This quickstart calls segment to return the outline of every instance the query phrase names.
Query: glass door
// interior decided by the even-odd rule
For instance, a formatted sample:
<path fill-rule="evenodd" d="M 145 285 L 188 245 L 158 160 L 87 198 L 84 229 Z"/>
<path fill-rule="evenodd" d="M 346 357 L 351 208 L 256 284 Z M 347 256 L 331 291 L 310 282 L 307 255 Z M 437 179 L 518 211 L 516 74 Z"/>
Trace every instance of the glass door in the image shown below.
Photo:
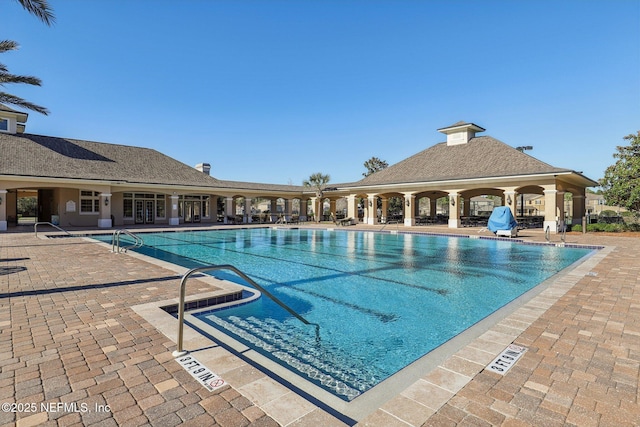
<path fill-rule="evenodd" d="M 145 203 L 145 222 L 146 224 L 150 224 L 154 223 L 155 212 L 154 205 L 155 207 L 155 202 L 151 200 L 146 200 Z"/>
<path fill-rule="evenodd" d="M 135 200 L 135 224 L 150 224 L 154 223 L 155 214 L 154 211 L 155 202 L 152 200 Z"/>

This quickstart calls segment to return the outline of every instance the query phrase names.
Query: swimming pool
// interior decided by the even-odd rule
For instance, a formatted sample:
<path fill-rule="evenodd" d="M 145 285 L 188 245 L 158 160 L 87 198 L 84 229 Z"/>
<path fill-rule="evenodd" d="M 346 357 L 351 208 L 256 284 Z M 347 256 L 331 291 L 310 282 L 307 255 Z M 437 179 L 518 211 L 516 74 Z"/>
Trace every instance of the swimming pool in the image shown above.
<path fill-rule="evenodd" d="M 300 230 L 264 229 L 249 229 L 145 234 L 142 253 L 188 267 L 210 264 L 233 264 L 307 319 L 320 325 L 320 340 L 316 339 L 315 329 L 303 324 L 267 298 L 226 309 L 197 313 L 197 317 L 344 400 L 350 401 L 592 251 L 588 249 L 519 244 L 510 241 L 424 235 L 299 229 Z M 238 276 L 217 272 L 215 276 L 242 283 Z"/>

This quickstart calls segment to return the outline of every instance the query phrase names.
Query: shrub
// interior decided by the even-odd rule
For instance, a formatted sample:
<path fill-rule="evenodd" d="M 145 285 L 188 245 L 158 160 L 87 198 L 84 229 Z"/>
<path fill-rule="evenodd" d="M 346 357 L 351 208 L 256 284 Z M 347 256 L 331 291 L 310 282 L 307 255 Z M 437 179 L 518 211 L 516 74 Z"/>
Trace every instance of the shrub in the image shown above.
<path fill-rule="evenodd" d="M 603 231 L 608 232 L 621 232 L 623 228 L 620 224 L 605 224 L 603 228 Z"/>
<path fill-rule="evenodd" d="M 582 232 L 582 226 L 577 224 L 575 224 L 571 226 L 571 231 L 574 232 Z"/>
<path fill-rule="evenodd" d="M 626 231 L 635 232 L 640 232 L 640 224 L 638 223 L 629 223 L 631 224 L 626 224 L 625 229 Z"/>

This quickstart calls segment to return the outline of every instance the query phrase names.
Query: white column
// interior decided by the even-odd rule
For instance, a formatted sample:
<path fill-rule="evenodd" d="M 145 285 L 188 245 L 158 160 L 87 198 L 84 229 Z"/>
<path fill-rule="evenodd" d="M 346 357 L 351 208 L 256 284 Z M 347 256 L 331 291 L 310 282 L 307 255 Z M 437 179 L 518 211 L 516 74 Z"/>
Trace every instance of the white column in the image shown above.
<path fill-rule="evenodd" d="M 352 218 L 356 221 L 358 221 L 357 199 L 355 194 L 351 194 L 347 196 L 347 218 Z"/>
<path fill-rule="evenodd" d="M 0 231 L 6 231 L 8 224 L 6 211 L 7 201 L 7 197 L 8 191 L 5 189 L 0 189 Z"/>
<path fill-rule="evenodd" d="M 368 194 L 367 203 L 367 219 L 366 224 L 373 225 L 378 224 L 377 213 L 377 200 L 375 194 Z"/>
<path fill-rule="evenodd" d="M 170 201 L 170 212 L 169 225 L 174 226 L 180 225 L 179 224 L 179 211 L 178 207 L 179 201 L 179 195 L 172 195 L 169 197 Z"/>
<path fill-rule="evenodd" d="M 310 198 L 311 202 L 311 209 L 312 213 L 311 214 L 314 219 L 315 222 L 320 222 L 321 218 L 321 213 L 317 210 L 319 209 L 318 204 L 319 197 L 312 197 Z M 321 205 L 320 208 L 321 210 Z"/>
<path fill-rule="evenodd" d="M 555 233 L 558 231 L 557 224 L 559 217 L 556 212 L 557 208 L 557 195 L 558 191 L 554 189 L 555 190 L 544 190 L 545 208 L 545 217 L 543 227 L 545 231 L 549 228 L 550 232 Z"/>
<path fill-rule="evenodd" d="M 449 213 L 448 228 L 461 228 L 460 211 L 460 196 L 458 192 L 449 193 Z"/>
<path fill-rule="evenodd" d="M 100 193 L 99 198 L 100 207 L 99 214 L 98 224 L 98 228 L 112 228 L 111 211 L 111 193 Z"/>
<path fill-rule="evenodd" d="M 245 199 L 244 220 L 242 220 L 246 223 L 251 223 L 252 221 L 252 213 L 251 209 L 252 205 L 252 199 L 248 197 L 245 197 Z"/>
<path fill-rule="evenodd" d="M 404 193 L 403 207 L 404 213 L 404 226 L 415 226 L 415 205 L 416 201 L 414 193 Z"/>
<path fill-rule="evenodd" d="M 386 197 L 382 197 L 381 200 L 381 215 L 380 220 L 383 224 L 384 223 L 388 222 L 388 203 L 389 199 Z"/>
<path fill-rule="evenodd" d="M 517 198 L 517 194 L 515 191 L 509 190 L 511 191 L 505 191 L 504 194 L 505 206 L 508 206 L 510 209 L 514 218 L 517 217 L 516 207 L 517 203 L 516 204 Z"/>
<path fill-rule="evenodd" d="M 229 221 L 232 217 L 234 221 L 235 219 L 235 211 L 234 206 L 235 202 L 233 197 L 226 197 L 225 200 L 225 213 L 224 222 L 226 225 Z"/>

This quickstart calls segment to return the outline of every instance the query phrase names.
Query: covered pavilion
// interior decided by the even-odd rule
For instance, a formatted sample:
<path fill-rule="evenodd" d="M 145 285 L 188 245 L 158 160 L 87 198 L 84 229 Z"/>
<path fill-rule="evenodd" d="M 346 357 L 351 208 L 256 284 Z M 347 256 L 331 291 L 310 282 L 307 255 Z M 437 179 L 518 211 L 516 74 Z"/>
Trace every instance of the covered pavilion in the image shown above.
<path fill-rule="evenodd" d="M 475 124 L 462 121 L 438 130 L 446 136 L 446 141 L 435 145 L 389 167 L 374 173 L 357 182 L 336 185 L 323 195 L 331 201 L 332 211 L 335 215 L 335 202 L 340 198 L 347 198 L 347 216 L 356 218 L 360 210 L 364 223 L 375 224 L 388 221 L 388 201 L 392 196 L 402 199 L 402 218 L 405 226 L 414 226 L 419 219 L 437 223 L 439 217 L 444 219 L 450 228 L 461 228 L 461 219 L 470 214 L 471 198 L 482 195 L 500 197 L 503 206 L 509 206 L 517 218 L 516 201 L 520 194 L 535 194 L 544 196 L 544 211 L 543 228 L 556 233 L 565 221 L 565 194 L 571 193 L 572 209 L 569 215 L 577 224 L 585 214 L 585 191 L 587 187 L 596 186 L 596 182 L 573 170 L 552 166 L 533 157 L 490 136 L 475 136 L 486 130 Z M 421 219 L 419 211 L 419 200 L 427 198 L 429 216 Z M 445 215 L 438 215 L 436 201 L 443 198 L 448 201 Z M 311 205 L 316 206 L 314 198 Z"/>

